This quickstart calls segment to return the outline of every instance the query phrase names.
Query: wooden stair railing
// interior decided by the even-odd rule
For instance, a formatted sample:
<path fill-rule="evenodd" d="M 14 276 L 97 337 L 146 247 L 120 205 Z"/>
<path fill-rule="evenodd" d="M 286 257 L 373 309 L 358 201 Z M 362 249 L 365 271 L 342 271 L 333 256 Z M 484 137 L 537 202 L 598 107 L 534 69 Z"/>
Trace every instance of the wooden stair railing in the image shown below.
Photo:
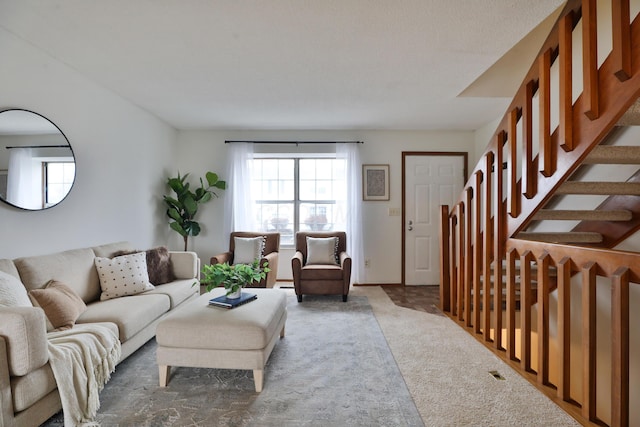
<path fill-rule="evenodd" d="M 563 191 L 579 191 L 582 184 L 567 181 L 589 157 L 605 139 L 640 96 L 640 18 L 629 19 L 629 0 L 611 0 L 613 43 L 611 52 L 598 68 L 598 41 L 596 0 L 569 0 L 474 170 L 455 206 L 441 208 L 441 309 L 528 378 L 535 369 L 534 383 L 548 394 L 559 395 L 556 401 L 583 424 L 629 426 L 629 391 L 622 378 L 628 371 L 628 283 L 640 278 L 634 267 L 640 259 L 638 254 L 517 239 L 554 196 Z M 593 306 L 595 276 L 603 276 L 611 280 L 615 300 L 612 306 L 614 325 L 612 334 L 616 351 L 612 389 L 618 401 L 613 402 L 611 420 L 603 421 L 596 410 L 595 371 L 600 368 L 595 357 Z M 568 390 L 568 349 L 565 345 L 570 331 L 567 284 L 575 272 L 582 276 L 584 320 L 582 343 L 585 376 L 582 396 L 571 396 Z M 551 338 L 549 332 L 549 302 L 551 291 L 561 300 L 557 315 L 561 353 L 558 357 L 563 367 L 560 380 L 549 378 Z M 582 70 L 582 94 L 573 102 L 573 66 Z M 580 36 L 574 29 L 581 24 L 582 63 L 574 64 L 573 44 Z M 552 266 L 558 270 L 557 290 L 547 274 Z M 552 131 L 552 103 L 557 105 L 558 127 Z M 538 351 L 533 358 L 531 338 L 534 324 Z M 517 350 L 514 345 L 517 330 L 521 332 L 522 344 Z M 520 301 L 515 301 L 517 277 L 520 285 Z M 537 285 L 534 299 L 531 286 L 535 281 Z M 506 312 L 490 308 L 506 307 Z M 626 207 L 611 209 L 635 211 Z M 502 265 L 506 265 L 506 275 L 502 274 Z M 537 318 L 531 317 L 535 305 Z"/>

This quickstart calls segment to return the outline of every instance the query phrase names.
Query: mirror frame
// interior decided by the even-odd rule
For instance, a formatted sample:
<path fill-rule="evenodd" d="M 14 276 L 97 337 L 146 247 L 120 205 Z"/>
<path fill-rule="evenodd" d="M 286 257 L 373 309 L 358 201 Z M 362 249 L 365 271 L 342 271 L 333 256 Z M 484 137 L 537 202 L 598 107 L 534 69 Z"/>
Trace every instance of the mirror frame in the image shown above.
<path fill-rule="evenodd" d="M 34 111 L 22 108 L 7 108 L 3 109 L 0 109 L 0 116 L 6 112 L 16 112 L 18 111 L 32 114 L 41 118 L 54 126 L 66 142 L 73 158 L 74 164 L 76 164 L 76 157 L 68 138 L 62 130 L 52 121 L 43 115 Z M 69 189 L 62 199 L 55 204 L 37 209 L 33 209 L 16 205 L 16 204 L 10 202 L 3 197 L 0 196 L 0 201 L 8 205 L 24 211 L 28 211 L 35 212 L 47 210 L 55 207 L 62 203 L 68 197 L 76 183 L 77 175 L 77 168 L 74 173 L 73 181 Z M 1 150 L 6 150 L 6 147 L 0 147 Z"/>

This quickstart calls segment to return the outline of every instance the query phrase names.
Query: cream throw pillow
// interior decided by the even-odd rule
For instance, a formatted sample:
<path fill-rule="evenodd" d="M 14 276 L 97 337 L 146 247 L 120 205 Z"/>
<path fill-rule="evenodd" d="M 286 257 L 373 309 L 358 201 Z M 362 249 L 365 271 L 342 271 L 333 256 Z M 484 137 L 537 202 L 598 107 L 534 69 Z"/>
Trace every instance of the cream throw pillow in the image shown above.
<path fill-rule="evenodd" d="M 261 259 L 263 255 L 265 240 L 265 236 L 258 236 L 260 237 L 250 238 L 234 237 L 234 264 L 252 264 L 257 259 Z"/>
<path fill-rule="evenodd" d="M 4 272 L 0 271 L 0 307 L 23 307 L 21 306 L 31 307 L 32 303 L 29 299 L 26 289 L 19 279 L 14 276 Z"/>
<path fill-rule="evenodd" d="M 145 251 L 133 254 L 114 257 L 113 259 L 98 257 L 94 258 L 99 278 L 102 291 L 100 300 L 106 300 L 136 294 L 154 289 L 154 287 L 149 281 L 146 262 L 146 256 Z"/>
<path fill-rule="evenodd" d="M 55 280 L 51 280 L 46 284 L 44 288 L 32 290 L 28 293 L 34 306 L 42 308 L 45 313 L 47 320 L 47 331 L 57 330 L 57 331 L 69 329 L 73 327 L 77 319 L 87 308 L 83 300 L 68 286 Z"/>
<path fill-rule="evenodd" d="M 316 264 L 325 265 L 338 265 L 339 263 L 337 259 L 337 252 L 339 237 L 317 238 L 307 236 L 307 258 L 306 265 L 312 265 Z"/>

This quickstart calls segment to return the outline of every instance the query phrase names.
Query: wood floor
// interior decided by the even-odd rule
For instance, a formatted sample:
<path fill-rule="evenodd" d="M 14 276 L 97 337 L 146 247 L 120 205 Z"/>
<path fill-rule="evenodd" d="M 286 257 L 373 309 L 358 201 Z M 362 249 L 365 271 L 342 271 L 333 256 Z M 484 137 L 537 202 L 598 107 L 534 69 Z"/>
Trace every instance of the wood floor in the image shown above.
<path fill-rule="evenodd" d="M 389 285 L 381 285 L 382 288 L 396 305 L 407 308 L 434 314 L 444 315 L 438 308 L 439 304 L 439 286 L 411 286 Z"/>

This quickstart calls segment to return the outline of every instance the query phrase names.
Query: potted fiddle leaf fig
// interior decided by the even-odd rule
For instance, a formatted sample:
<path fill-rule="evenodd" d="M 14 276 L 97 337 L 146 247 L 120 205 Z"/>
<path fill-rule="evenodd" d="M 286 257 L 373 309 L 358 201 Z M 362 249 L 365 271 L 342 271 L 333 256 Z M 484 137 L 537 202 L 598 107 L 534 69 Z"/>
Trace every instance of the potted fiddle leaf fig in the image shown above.
<path fill-rule="evenodd" d="M 197 236 L 201 230 L 199 223 L 195 219 L 199 205 L 205 203 L 218 196 L 212 189 L 226 190 L 226 182 L 219 179 L 218 175 L 212 172 L 205 173 L 206 183 L 200 177 L 200 186 L 193 191 L 190 189 L 190 184 L 187 180 L 189 173 L 181 176 L 179 172 L 177 177 L 169 177 L 167 183 L 176 196 L 163 196 L 167 207 L 166 213 L 170 220 L 170 228 L 182 235 L 184 242 L 184 250 L 187 251 L 189 236 Z"/>
<path fill-rule="evenodd" d="M 208 265 L 202 266 L 202 275 L 200 283 L 206 286 L 206 292 L 210 292 L 214 287 L 224 286 L 226 290 L 226 294 L 227 298 L 240 298 L 242 289 L 254 282 L 258 282 L 266 277 L 266 273 L 270 271 L 267 261 L 261 267 L 258 258 L 251 264 L 237 264 L 231 265 L 227 263 Z"/>

